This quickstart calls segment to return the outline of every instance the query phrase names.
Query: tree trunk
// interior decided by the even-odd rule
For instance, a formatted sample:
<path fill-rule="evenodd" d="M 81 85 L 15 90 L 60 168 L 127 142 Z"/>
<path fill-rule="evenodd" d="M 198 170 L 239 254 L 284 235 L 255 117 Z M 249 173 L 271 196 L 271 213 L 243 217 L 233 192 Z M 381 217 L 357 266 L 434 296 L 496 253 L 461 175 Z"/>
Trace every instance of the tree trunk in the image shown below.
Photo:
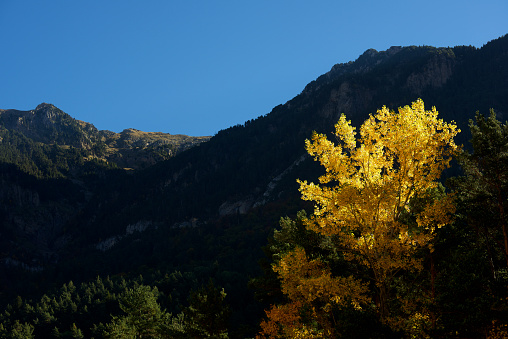
<path fill-rule="evenodd" d="M 381 282 L 381 286 L 379 288 L 379 309 L 380 319 L 382 323 L 386 323 L 386 321 L 389 315 L 388 302 L 388 290 L 385 282 Z"/>
<path fill-rule="evenodd" d="M 504 239 L 503 240 L 504 248 L 503 250 L 507 266 L 508 268 L 508 234 L 505 215 L 504 206 L 502 197 L 502 193 L 500 187 L 501 186 L 499 183 L 497 193 L 497 199 L 499 214 L 500 217 L 503 234 Z"/>

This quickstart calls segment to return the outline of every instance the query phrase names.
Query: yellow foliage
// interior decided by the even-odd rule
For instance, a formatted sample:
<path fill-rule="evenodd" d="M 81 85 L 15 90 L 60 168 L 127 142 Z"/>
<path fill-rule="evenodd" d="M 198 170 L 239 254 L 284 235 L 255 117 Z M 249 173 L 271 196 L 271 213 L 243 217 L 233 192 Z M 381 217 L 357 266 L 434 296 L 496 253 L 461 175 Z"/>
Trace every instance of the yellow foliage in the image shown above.
<path fill-rule="evenodd" d="M 351 276 L 349 277 L 332 277 L 330 270 L 319 260 L 309 260 L 302 248 L 297 248 L 293 251 L 289 252 L 282 257 L 278 264 L 274 265 L 274 271 L 280 275 L 282 291 L 292 300 L 299 301 L 303 304 L 311 305 L 314 301 L 318 300 L 325 301 L 323 309 L 327 308 L 331 302 L 343 306 L 348 304 L 352 304 L 357 307 L 361 304 L 366 304 L 369 300 L 366 296 L 367 288 L 365 284 Z"/>
<path fill-rule="evenodd" d="M 422 265 L 413 257 L 416 250 L 430 245 L 435 229 L 450 223 L 454 209 L 452 196 L 431 202 L 415 215 L 417 227 L 400 222 L 402 214 L 415 213 L 410 206 L 411 199 L 424 194 L 435 187 L 443 169 L 449 167 L 452 156 L 457 150 L 453 138 L 459 131 L 454 124 L 448 124 L 437 118 L 438 113 L 434 107 L 430 110 L 425 110 L 423 101 L 419 99 L 410 106 L 400 107 L 397 113 L 384 107 L 368 118 L 361 127 L 359 139 L 355 140 L 355 129 L 343 114 L 335 127 L 335 134 L 342 143 L 336 144 L 330 142 L 324 134 L 314 134 L 312 140 L 306 140 L 307 151 L 325 167 L 326 173 L 319 178 L 321 185 L 299 181 L 303 200 L 315 201 L 314 216 L 308 224 L 308 228 L 327 236 L 338 236 L 347 249 L 346 259 L 358 261 L 372 269 L 377 283 L 382 285 L 396 270 L 409 268 L 418 270 Z"/>
<path fill-rule="evenodd" d="M 269 321 L 264 321 L 260 324 L 261 330 L 260 334 L 256 338 L 260 339 L 263 338 L 300 338 L 304 339 L 311 338 L 323 338 L 323 332 L 309 327 L 302 323 L 299 315 L 302 304 L 297 302 L 293 302 L 284 305 L 274 306 L 268 311 L 266 313 Z"/>
<path fill-rule="evenodd" d="M 282 292 L 287 295 L 292 302 L 281 306 L 273 306 L 267 313 L 268 321 L 261 322 L 262 335 L 272 338 L 282 337 L 293 338 L 318 338 L 325 334 L 327 336 L 334 331 L 333 326 L 327 319 L 326 315 L 331 309 L 332 305 L 343 306 L 350 305 L 357 309 L 361 309 L 361 305 L 371 301 L 367 295 L 367 285 L 352 277 L 332 277 L 330 270 L 319 260 L 309 260 L 301 247 L 282 255 L 281 260 L 272 268 L 278 273 L 281 280 Z M 300 313 L 305 306 L 310 315 L 319 325 L 319 330 L 307 327 L 302 321 Z"/>
<path fill-rule="evenodd" d="M 449 166 L 453 155 L 458 148 L 453 139 L 459 131 L 453 123 L 446 123 L 437 118 L 438 113 L 434 107 L 430 110 L 424 110 L 424 102 L 420 99 L 410 105 L 400 108 L 395 112 L 384 107 L 368 118 L 361 127 L 358 138 L 354 128 L 343 114 L 334 128 L 338 144 L 329 141 L 325 135 L 315 133 L 310 140 L 306 140 L 306 150 L 325 167 L 325 174 L 319 178 L 319 184 L 299 180 L 302 199 L 315 202 L 314 214 L 307 222 L 308 229 L 326 236 L 332 236 L 340 242 L 345 259 L 367 267 L 376 286 L 378 299 L 378 312 L 382 321 L 389 324 L 398 322 L 390 318 L 388 303 L 390 282 L 399 270 L 422 270 L 422 263 L 415 254 L 422 248 L 431 248 L 436 229 L 450 223 L 454 212 L 453 197 L 448 194 L 438 200 L 426 199 L 415 209 L 412 204 L 413 199 L 425 196 L 429 191 L 435 188 L 443 170 Z M 342 306 L 352 305 L 356 310 L 370 301 L 367 295 L 367 286 L 355 277 L 333 277 L 328 267 L 319 260 L 309 260 L 304 250 L 297 248 L 283 256 L 273 268 L 281 280 L 282 291 L 289 297 L 290 304 L 273 307 L 267 314 L 269 321 L 262 326 L 265 334 L 296 338 L 298 334 L 309 330 L 301 321 L 296 306 L 311 308 L 313 318 L 319 325 L 320 331 L 313 334 L 328 337 L 334 331 L 327 315 L 333 305 Z M 428 321 L 427 316 L 415 311 L 411 320 L 414 332 L 419 332 L 420 325 Z M 408 223 L 406 218 L 409 214 L 414 222 Z"/>
<path fill-rule="evenodd" d="M 487 339 L 504 339 L 508 338 L 508 324 L 499 322 L 500 321 L 492 321 L 492 326 L 489 331 L 487 337 Z"/>
<path fill-rule="evenodd" d="M 429 314 L 424 314 L 417 312 L 412 315 L 408 319 L 406 327 L 408 327 L 405 331 L 409 334 L 409 338 L 414 339 L 429 339 L 430 337 L 425 330 L 429 325 L 431 321 Z"/>
<path fill-rule="evenodd" d="M 269 311 L 265 311 L 268 321 L 262 321 L 260 325 L 261 329 L 261 332 L 258 338 L 272 338 L 289 337 L 290 333 L 294 331 L 295 328 L 299 328 L 303 326 L 300 320 L 299 311 L 302 305 L 298 302 L 292 302 L 284 305 L 273 306 Z"/>

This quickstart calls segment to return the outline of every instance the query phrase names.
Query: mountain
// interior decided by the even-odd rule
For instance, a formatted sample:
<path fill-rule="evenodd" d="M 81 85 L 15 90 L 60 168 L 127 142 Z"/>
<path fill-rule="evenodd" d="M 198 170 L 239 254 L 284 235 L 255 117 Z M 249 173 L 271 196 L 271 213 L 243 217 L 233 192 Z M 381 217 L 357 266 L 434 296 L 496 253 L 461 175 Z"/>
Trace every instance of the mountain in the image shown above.
<path fill-rule="evenodd" d="M 100 131 L 105 146 L 104 156 L 107 160 L 115 163 L 120 167 L 138 169 L 150 166 L 160 161 L 165 160 L 185 150 L 207 141 L 211 138 L 207 136 L 197 137 L 193 137 L 185 135 L 175 135 L 159 132 L 145 132 L 130 128 L 119 133 L 115 133 L 110 131 Z"/>
<path fill-rule="evenodd" d="M 342 112 L 357 125 L 361 124 L 368 114 L 385 105 L 393 109 L 410 103 L 420 97 L 429 106 L 436 106 L 442 118 L 448 121 L 455 120 L 463 132 L 458 141 L 464 144 L 469 140 L 467 124 L 477 110 L 487 113 L 490 108 L 494 108 L 500 119 L 506 118 L 508 103 L 507 36 L 479 48 L 470 47 L 441 48 L 427 47 L 393 47 L 383 52 L 368 50 L 354 62 L 336 65 L 326 74 L 312 82 L 297 96 L 283 105 L 276 106 L 270 114 L 221 131 L 208 142 L 165 162 L 160 163 L 148 169 L 137 177 L 145 195 L 151 197 L 144 204 L 136 198 L 141 192 L 133 193 L 131 202 L 126 193 L 124 202 L 125 210 L 136 211 L 132 206 L 142 206 L 149 211 L 150 218 L 170 225 L 195 218 L 205 220 L 227 214 L 245 213 L 254 207 L 289 196 L 297 196 L 295 178 L 307 176 L 306 171 L 312 169 L 312 161 L 306 158 L 303 141 L 311 136 L 312 131 L 330 133 Z M 147 216 L 131 213 L 131 223 Z M 108 224 L 113 225 L 118 218 L 112 214 Z M 177 210 L 163 207 L 180 206 Z"/>
<path fill-rule="evenodd" d="M 177 270 L 189 273 L 197 282 L 212 277 L 232 296 L 234 310 L 250 311 L 241 307 L 249 303 L 245 285 L 249 277 L 260 273 L 256 262 L 262 257 L 261 247 L 281 216 L 294 215 L 299 209 L 309 207 L 300 200 L 296 179 L 316 180 L 322 169 L 305 154 L 304 141 L 315 131 L 329 134 L 342 112 L 358 127 L 368 115 L 384 105 L 394 110 L 421 97 L 428 107 L 436 106 L 443 120 L 455 120 L 462 131 L 458 141 L 468 147 L 468 122 L 478 110 L 486 114 L 491 107 L 504 122 L 508 117 L 508 36 L 504 36 L 478 48 L 467 46 L 440 48 L 425 46 L 393 47 L 385 51 L 368 50 L 355 61 L 334 65 L 330 71 L 310 83 L 293 99 L 276 107 L 268 114 L 221 131 L 211 138 L 191 139 L 182 137 L 173 145 L 169 136 L 126 130 L 119 134 L 96 130 L 92 125 L 74 120 L 53 106 L 42 103 L 34 112 L 0 111 L 1 153 L 0 227 L 3 269 L 11 275 L 14 265 L 37 272 L 41 281 L 60 283 L 71 279 L 85 281 L 99 275 L 155 274 L 158 270 L 165 272 Z M 11 288 L 39 290 L 40 284 L 25 282 L 13 288 L 13 280 L 5 279 L 0 283 Z M 10 156 L 4 156 L 7 138 L 16 139 L 19 146 Z M 174 156 L 165 156 L 176 150 L 183 150 Z M 123 168 L 137 168 L 129 172 Z"/>
<path fill-rule="evenodd" d="M 68 241 L 60 233 L 105 186 L 110 177 L 119 171 L 123 176 L 129 171 L 145 168 L 175 155 L 200 143 L 207 141 L 210 137 L 191 137 L 184 135 L 172 135 L 164 133 L 153 133 L 130 129 L 117 133 L 97 130 L 92 124 L 77 120 L 51 104 L 43 103 L 30 111 L 0 110 L 0 166 L 2 170 L 0 176 L 0 207 L 2 262 L 11 265 L 20 265 L 31 270 L 41 270 L 40 261 L 42 257 L 55 262 L 59 249 Z"/>
<path fill-rule="evenodd" d="M 20 133 L 36 142 L 48 144 L 58 144 L 71 146 L 79 148 L 90 149 L 101 142 L 101 137 L 99 131 L 91 124 L 76 120 L 51 104 L 42 103 L 33 110 L 29 111 L 7 110 L 0 110 L 0 122 L 3 127 L 8 130 Z"/>
<path fill-rule="evenodd" d="M 209 139 L 211 137 L 192 137 L 184 135 L 174 135 L 158 132 L 144 132 L 131 128 L 118 133 L 105 130 L 101 132 L 91 124 L 75 119 L 51 104 L 43 103 L 30 111 L 6 110 L 0 110 L 0 124 L 5 132 L 16 133 L 20 134 L 36 143 L 47 145 L 59 145 L 65 148 L 72 148 L 87 151 L 88 156 L 114 164 L 119 167 L 137 169 L 150 166 L 159 161 L 167 159 L 174 155 Z"/>

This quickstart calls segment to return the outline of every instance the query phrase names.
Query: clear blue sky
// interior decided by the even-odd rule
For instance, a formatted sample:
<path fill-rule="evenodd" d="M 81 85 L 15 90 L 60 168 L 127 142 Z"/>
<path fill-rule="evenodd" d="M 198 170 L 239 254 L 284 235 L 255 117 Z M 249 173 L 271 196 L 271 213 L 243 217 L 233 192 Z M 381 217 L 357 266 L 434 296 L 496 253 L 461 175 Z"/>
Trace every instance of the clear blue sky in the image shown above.
<path fill-rule="evenodd" d="M 0 0 L 0 108 L 30 110 L 42 102 L 51 103 L 78 119 L 92 123 L 98 128 L 118 132 L 126 128 L 190 135 L 212 135 L 220 130 L 270 112 L 273 107 L 286 102 L 301 92 L 305 85 L 330 69 L 334 64 L 353 61 L 367 49 L 385 50 L 394 45 L 430 45 L 438 47 L 469 45 L 480 47 L 489 41 L 508 33 L 508 0 L 416 1 L 297 1 L 240 1 L 180 1 L 76 0 L 46 1 Z"/>

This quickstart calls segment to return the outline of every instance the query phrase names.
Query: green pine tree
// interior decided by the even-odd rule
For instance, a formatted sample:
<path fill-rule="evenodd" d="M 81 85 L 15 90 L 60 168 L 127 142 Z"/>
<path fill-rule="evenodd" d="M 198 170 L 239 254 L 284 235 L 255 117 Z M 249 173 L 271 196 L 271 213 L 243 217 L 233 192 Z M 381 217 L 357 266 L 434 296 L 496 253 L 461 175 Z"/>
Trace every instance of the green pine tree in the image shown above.
<path fill-rule="evenodd" d="M 166 337 L 168 322 L 169 324 L 170 316 L 164 309 L 163 311 L 157 301 L 159 293 L 156 287 L 153 288 L 149 286 L 140 285 L 134 288 L 130 288 L 125 291 L 120 299 L 120 308 L 126 314 L 120 317 L 114 316 L 112 322 L 106 325 L 105 337 L 109 338 L 162 338 Z"/>

